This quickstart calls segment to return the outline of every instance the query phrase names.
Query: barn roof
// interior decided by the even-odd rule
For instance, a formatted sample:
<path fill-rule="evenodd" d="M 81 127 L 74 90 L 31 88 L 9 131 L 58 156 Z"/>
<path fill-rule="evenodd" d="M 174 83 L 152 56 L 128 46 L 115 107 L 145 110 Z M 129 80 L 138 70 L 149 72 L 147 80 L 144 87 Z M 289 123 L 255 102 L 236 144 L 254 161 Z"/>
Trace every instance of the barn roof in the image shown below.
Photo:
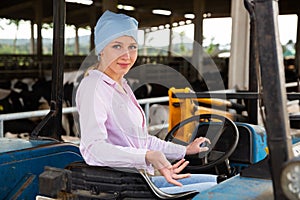
<path fill-rule="evenodd" d="M 177 21 L 186 20 L 184 14 L 189 13 L 193 13 L 194 9 L 194 0 L 121 0 L 117 0 L 118 4 L 135 6 L 135 11 L 121 11 L 135 17 L 140 21 L 140 27 L 144 27 L 158 26 L 162 24 L 170 23 L 170 21 Z M 41 16 L 42 23 L 51 23 L 53 20 L 52 13 L 53 15 L 53 0 L 2 0 L 0 6 L 0 18 L 32 20 L 34 23 L 40 14 Z M 66 3 L 66 23 L 72 25 L 79 27 L 84 27 L 93 24 L 93 19 L 97 19 L 101 15 L 103 4 L 103 0 L 93 0 L 93 5 L 86 5 L 74 3 Z M 210 17 L 229 17 L 231 8 L 231 0 L 202 0 L 204 7 L 204 13 L 210 13 Z M 300 9 L 300 1 L 290 0 L 279 0 L 279 10 L 280 14 L 296 14 Z M 152 9 L 158 9 L 167 9 L 172 11 L 172 15 L 168 16 L 156 15 L 152 14 Z"/>

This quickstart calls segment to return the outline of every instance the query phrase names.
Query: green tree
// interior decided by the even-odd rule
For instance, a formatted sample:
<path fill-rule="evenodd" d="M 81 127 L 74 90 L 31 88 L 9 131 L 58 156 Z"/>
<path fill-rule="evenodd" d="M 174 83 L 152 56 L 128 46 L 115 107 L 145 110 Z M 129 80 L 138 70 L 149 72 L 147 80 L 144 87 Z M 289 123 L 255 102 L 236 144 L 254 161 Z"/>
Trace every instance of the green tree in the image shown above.
<path fill-rule="evenodd" d="M 205 49 L 208 54 L 211 55 L 215 52 L 219 50 L 219 44 L 215 44 L 214 41 L 215 38 L 213 38 L 215 37 L 211 38 L 210 43 Z"/>
<path fill-rule="evenodd" d="M 185 32 L 183 31 L 179 33 L 181 43 L 180 41 L 180 51 L 182 55 L 185 55 L 186 51 L 186 48 L 184 44 L 184 40 L 183 42 L 185 36 Z"/>

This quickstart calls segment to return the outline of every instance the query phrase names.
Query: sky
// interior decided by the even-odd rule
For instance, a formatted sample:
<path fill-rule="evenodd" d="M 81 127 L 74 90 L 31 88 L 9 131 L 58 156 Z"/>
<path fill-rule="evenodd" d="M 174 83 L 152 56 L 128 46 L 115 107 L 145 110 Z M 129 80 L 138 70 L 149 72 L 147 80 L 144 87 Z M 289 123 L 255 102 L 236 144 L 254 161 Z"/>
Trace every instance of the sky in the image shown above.
<path fill-rule="evenodd" d="M 214 44 L 226 45 L 230 43 L 231 37 L 231 18 L 208 18 L 204 19 L 203 26 L 203 34 L 205 39 L 203 44 L 210 43 L 212 39 Z M 9 21 L 5 19 L 0 19 L 0 39 L 11 39 L 15 38 L 16 33 L 18 39 L 30 39 L 30 21 L 21 21 L 18 32 L 16 32 L 16 25 L 7 25 Z M 296 41 L 297 15 L 280 15 L 278 19 L 279 27 L 279 32 L 280 40 L 282 44 L 286 44 L 290 40 Z M 191 40 L 192 42 L 194 33 L 193 30 L 193 24 L 177 27 L 173 30 L 178 33 L 185 31 L 185 40 Z M 166 31 L 153 32 L 153 39 L 151 40 L 152 44 L 156 43 L 164 47 L 163 41 L 168 41 L 168 34 L 162 33 L 169 30 L 164 30 Z M 74 27 L 70 27 L 66 27 L 65 34 L 67 38 L 75 37 Z M 45 38 L 51 38 L 53 34 L 53 30 L 42 30 L 42 36 Z M 90 35 L 90 30 L 83 29 L 79 29 L 79 35 Z M 181 40 L 178 37 L 177 40 Z"/>

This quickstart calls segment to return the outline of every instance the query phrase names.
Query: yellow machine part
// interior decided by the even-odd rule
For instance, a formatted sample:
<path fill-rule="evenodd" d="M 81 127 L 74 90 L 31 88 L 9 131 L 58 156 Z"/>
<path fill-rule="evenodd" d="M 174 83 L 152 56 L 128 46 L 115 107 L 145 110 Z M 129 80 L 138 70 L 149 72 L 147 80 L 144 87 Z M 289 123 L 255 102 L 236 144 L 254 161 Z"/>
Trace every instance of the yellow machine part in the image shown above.
<path fill-rule="evenodd" d="M 228 106 L 231 102 L 224 100 L 220 99 L 198 98 L 186 98 L 182 99 L 176 98 L 176 93 L 191 93 L 192 91 L 190 88 L 176 89 L 173 87 L 168 90 L 169 102 L 169 131 L 177 124 L 186 119 L 195 115 L 206 114 L 217 114 L 234 120 L 234 115 L 226 111 L 220 109 L 211 108 L 203 106 L 198 106 L 197 103 L 200 103 L 209 105 L 213 105 L 217 107 L 224 107 Z M 186 125 L 182 128 L 178 130 L 175 137 L 185 142 L 189 142 L 192 134 L 197 124 L 195 121 L 194 123 L 190 123 Z"/>

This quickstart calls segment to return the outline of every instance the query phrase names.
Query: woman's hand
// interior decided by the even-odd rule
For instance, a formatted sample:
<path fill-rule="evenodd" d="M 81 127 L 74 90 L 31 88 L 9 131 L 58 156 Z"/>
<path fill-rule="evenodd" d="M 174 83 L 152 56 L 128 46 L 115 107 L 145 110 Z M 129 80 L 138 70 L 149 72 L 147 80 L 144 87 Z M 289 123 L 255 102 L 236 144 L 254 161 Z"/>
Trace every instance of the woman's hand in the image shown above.
<path fill-rule="evenodd" d="M 175 164 L 169 167 L 164 167 L 166 168 L 159 169 L 159 172 L 164 176 L 167 181 L 168 182 L 177 186 L 182 186 L 182 184 L 176 180 L 184 178 L 186 178 L 190 176 L 190 174 L 178 174 L 190 163 L 187 161 L 184 160 L 186 159 L 182 159 Z"/>
<path fill-rule="evenodd" d="M 156 169 L 158 169 L 162 176 L 164 176 L 166 180 L 170 183 L 178 186 L 182 186 L 182 184 L 181 183 L 176 180 L 178 179 L 185 178 L 190 176 L 190 174 L 177 174 L 180 173 L 189 163 L 189 162 L 182 159 L 175 164 L 173 165 L 168 161 L 163 153 L 159 151 L 147 151 L 146 156 L 146 160 L 147 162 L 152 164 Z"/>
<path fill-rule="evenodd" d="M 200 152 L 208 151 L 210 149 L 207 147 L 200 147 L 201 144 L 205 142 L 209 143 L 210 144 L 211 144 L 210 140 L 208 138 L 202 137 L 198 137 L 200 138 L 197 138 L 191 143 L 186 147 L 186 155 L 190 155 L 197 154 Z"/>

